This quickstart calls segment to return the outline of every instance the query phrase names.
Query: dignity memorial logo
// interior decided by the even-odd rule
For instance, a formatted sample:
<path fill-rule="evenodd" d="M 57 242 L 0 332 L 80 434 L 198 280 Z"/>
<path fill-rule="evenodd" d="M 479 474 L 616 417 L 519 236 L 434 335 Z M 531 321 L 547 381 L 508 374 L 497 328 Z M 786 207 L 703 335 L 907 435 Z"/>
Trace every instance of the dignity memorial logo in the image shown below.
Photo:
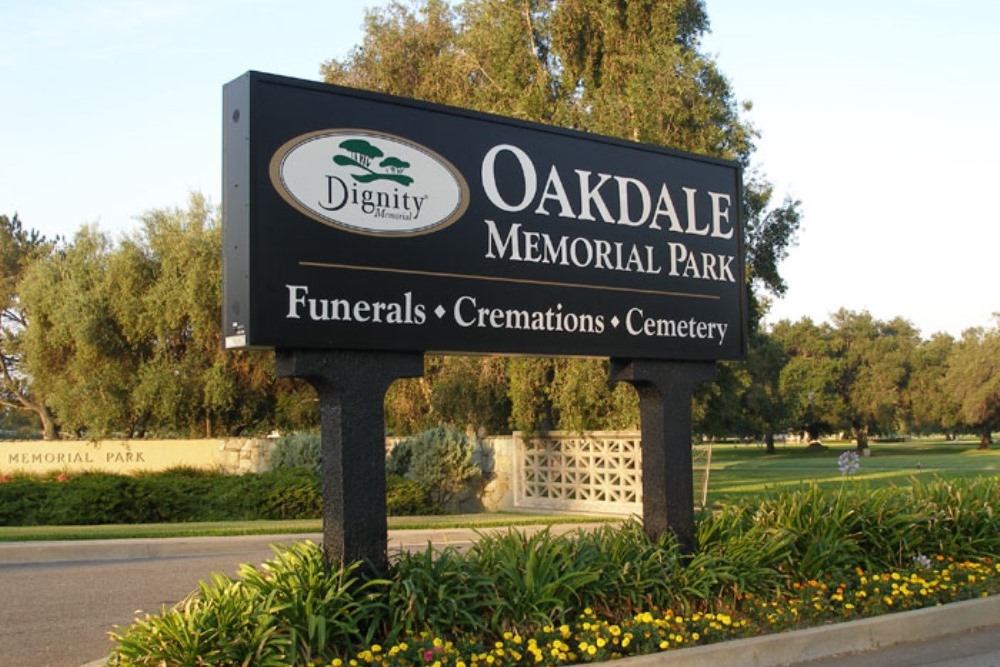
<path fill-rule="evenodd" d="M 394 135 L 364 130 L 333 129 L 314 132 L 294 138 L 278 149 L 271 160 L 270 173 L 272 184 L 285 201 L 307 216 L 319 222 L 354 233 L 379 236 L 413 236 L 440 230 L 459 219 L 469 205 L 469 188 L 464 178 L 450 162 L 429 148 Z"/>

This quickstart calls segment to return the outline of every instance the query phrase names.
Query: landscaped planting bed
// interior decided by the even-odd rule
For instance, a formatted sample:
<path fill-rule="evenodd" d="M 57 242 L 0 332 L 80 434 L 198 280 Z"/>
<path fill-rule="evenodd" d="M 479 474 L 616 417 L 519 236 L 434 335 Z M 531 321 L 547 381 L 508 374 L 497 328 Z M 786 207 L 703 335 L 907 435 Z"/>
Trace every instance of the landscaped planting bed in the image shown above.
<path fill-rule="evenodd" d="M 549 665 L 599 661 L 894 612 L 1000 593 L 1000 565 L 992 559 L 1000 550 L 1000 478 L 986 477 L 957 481 L 914 482 L 910 487 L 871 488 L 848 481 L 834 492 L 811 487 L 726 507 L 698 518 L 698 553 L 685 556 L 671 540 L 650 541 L 637 521 L 562 537 L 543 532 L 529 537 L 512 528 L 507 534 L 484 536 L 466 553 L 451 549 L 397 555 L 388 571 L 365 577 L 359 564 L 327 572 L 318 546 L 306 542 L 280 552 L 260 568 L 244 565 L 237 579 L 216 575 L 180 606 L 119 629 L 111 665 L 425 665 L 429 667 L 488 665 Z"/>

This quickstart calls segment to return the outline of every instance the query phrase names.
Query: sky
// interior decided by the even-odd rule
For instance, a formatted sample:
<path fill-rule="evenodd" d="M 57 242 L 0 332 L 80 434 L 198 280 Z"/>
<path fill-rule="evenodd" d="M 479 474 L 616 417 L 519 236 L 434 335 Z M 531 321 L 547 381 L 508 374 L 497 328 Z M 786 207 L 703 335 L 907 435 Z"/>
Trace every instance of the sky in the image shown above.
<path fill-rule="evenodd" d="M 759 131 L 753 169 L 774 184 L 776 201 L 789 197 L 801 202 L 803 220 L 797 242 L 781 266 L 788 293 L 774 301 L 768 320 L 810 318 L 819 323 L 841 308 L 869 312 L 878 319 L 907 318 L 926 338 L 940 331 L 957 337 L 969 326 L 991 326 L 1000 307 L 1000 6 L 995 0 L 846 0 L 819 2 L 796 0 L 705 0 L 712 29 L 701 44 L 729 80 L 737 99 L 753 103 L 745 118 Z M 192 191 L 221 203 L 221 86 L 250 69 L 319 81 L 321 62 L 346 56 L 362 39 L 364 10 L 387 2 L 371 0 L 0 0 L 0 215 L 17 213 L 24 224 L 48 235 L 70 238 L 86 223 L 118 237 L 136 232 L 143 212 L 185 206 Z"/>

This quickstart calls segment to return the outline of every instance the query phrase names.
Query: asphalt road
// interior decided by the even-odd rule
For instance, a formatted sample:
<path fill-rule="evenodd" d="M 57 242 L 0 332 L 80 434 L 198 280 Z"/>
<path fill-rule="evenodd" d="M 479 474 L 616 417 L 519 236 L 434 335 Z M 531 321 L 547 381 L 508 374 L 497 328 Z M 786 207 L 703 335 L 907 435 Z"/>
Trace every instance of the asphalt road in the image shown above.
<path fill-rule="evenodd" d="M 787 667 L 1000 667 L 1000 627 L 994 626 L 973 631 L 953 634 L 933 641 L 906 643 L 863 654 L 850 656 L 839 656 L 803 663 L 796 663 Z"/>
<path fill-rule="evenodd" d="M 107 656 L 113 646 L 107 634 L 116 626 L 126 626 L 145 612 L 156 613 L 180 601 L 197 587 L 198 581 L 207 578 L 213 570 L 234 575 L 240 563 L 262 561 L 273 555 L 266 544 L 258 540 L 233 544 L 239 550 L 186 549 L 173 553 L 167 550 L 147 555 L 137 551 L 103 558 L 87 553 L 74 555 L 67 546 L 51 546 L 62 558 L 54 558 L 54 553 L 42 554 L 52 559 L 33 562 L 3 562 L 3 548 L 0 549 L 0 665 L 32 667 L 74 667 Z"/>

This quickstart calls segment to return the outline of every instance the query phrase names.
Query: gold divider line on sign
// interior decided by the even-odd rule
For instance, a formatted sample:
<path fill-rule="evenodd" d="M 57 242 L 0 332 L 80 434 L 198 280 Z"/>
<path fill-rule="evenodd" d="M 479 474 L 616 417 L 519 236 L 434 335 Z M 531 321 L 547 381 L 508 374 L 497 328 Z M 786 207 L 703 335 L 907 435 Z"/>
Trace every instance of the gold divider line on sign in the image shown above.
<path fill-rule="evenodd" d="M 480 281 L 547 286 L 554 287 L 611 291 L 686 298 L 713 300 L 720 300 L 719 296 L 715 295 L 610 286 L 593 285 L 548 281 L 543 281 L 513 278 L 416 270 L 322 262 L 300 261 L 300 266 L 396 274 L 455 279 L 479 280 Z"/>

